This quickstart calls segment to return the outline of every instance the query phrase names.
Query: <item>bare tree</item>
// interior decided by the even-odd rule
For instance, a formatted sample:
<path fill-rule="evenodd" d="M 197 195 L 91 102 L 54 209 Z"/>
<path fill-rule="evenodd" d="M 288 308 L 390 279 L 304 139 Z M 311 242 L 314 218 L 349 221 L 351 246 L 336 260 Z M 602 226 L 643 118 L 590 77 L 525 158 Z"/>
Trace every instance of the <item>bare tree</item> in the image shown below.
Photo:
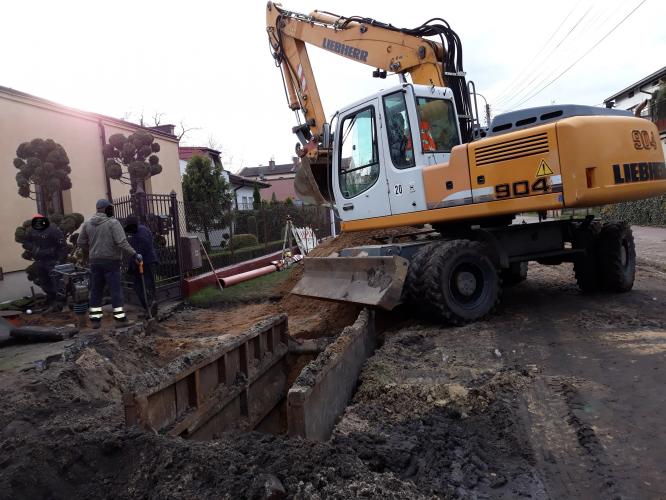
<path fill-rule="evenodd" d="M 152 118 L 153 122 L 153 126 L 157 127 L 161 124 L 163 116 L 165 115 L 165 113 L 156 111 L 153 115 Z"/>
<path fill-rule="evenodd" d="M 208 148 L 213 149 L 218 151 L 222 151 L 222 144 L 216 140 L 212 134 L 211 133 L 208 137 Z"/>
<path fill-rule="evenodd" d="M 186 125 L 184 120 L 181 120 L 179 124 L 181 130 L 177 133 L 177 137 L 179 142 L 190 132 L 196 130 L 200 130 L 200 127 L 189 127 Z"/>

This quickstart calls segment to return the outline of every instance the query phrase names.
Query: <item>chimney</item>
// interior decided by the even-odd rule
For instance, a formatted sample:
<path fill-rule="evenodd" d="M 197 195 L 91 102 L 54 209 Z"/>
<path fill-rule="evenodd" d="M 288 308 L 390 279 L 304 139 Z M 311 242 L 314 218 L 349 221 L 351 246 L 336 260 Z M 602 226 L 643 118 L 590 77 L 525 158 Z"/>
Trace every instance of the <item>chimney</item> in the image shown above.
<path fill-rule="evenodd" d="M 151 127 L 147 127 L 151 130 L 170 135 L 175 136 L 175 125 L 171 124 L 166 124 L 164 125 L 160 125 Z"/>
<path fill-rule="evenodd" d="M 274 170 L 275 168 L 275 162 L 272 158 L 270 161 L 269 159 L 269 170 Z"/>

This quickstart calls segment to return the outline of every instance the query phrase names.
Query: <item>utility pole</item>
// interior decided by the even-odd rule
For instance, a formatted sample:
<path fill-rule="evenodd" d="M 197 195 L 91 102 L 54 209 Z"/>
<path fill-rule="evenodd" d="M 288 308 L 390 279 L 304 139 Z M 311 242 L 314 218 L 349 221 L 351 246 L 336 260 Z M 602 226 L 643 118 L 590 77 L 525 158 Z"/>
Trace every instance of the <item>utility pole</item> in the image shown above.
<path fill-rule="evenodd" d="M 490 105 L 486 102 L 485 108 L 486 114 L 486 126 L 488 127 L 490 126 L 491 118 L 491 112 Z"/>

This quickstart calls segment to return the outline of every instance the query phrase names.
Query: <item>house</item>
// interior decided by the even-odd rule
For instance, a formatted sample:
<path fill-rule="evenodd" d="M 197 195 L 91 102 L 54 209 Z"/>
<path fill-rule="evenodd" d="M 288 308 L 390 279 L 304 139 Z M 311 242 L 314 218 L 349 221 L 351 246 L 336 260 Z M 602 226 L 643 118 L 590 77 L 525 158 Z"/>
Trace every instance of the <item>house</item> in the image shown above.
<path fill-rule="evenodd" d="M 634 112 L 639 111 L 640 116 L 650 119 L 655 122 L 659 130 L 661 139 L 666 152 L 666 103 L 662 100 L 666 98 L 666 93 L 662 92 L 658 102 L 654 99 L 656 91 L 666 88 L 666 66 L 659 70 L 632 84 L 604 100 L 604 105 L 609 108 L 623 109 Z"/>
<path fill-rule="evenodd" d="M 233 191 L 235 208 L 241 210 L 251 210 L 253 207 L 253 196 L 255 183 L 261 190 L 271 188 L 271 185 L 257 180 L 251 179 L 223 170 L 223 175 Z M 196 155 L 207 157 L 215 164 L 221 164 L 220 151 L 206 147 L 187 147 L 181 146 L 179 149 L 179 157 L 181 174 L 185 172 L 186 165 L 189 159 Z"/>
<path fill-rule="evenodd" d="M 276 164 L 274 160 L 270 160 L 268 166 L 247 167 L 242 169 L 238 174 L 244 177 L 270 183 L 271 188 L 262 192 L 262 198 L 267 199 L 272 199 L 274 193 L 276 201 L 283 201 L 290 197 L 295 203 L 302 203 L 294 188 L 294 179 L 300 164 L 299 158 L 293 157 L 291 163 L 283 164 Z"/>
<path fill-rule="evenodd" d="M 0 301 L 14 298 L 30 291 L 24 270 L 30 263 L 21 258 L 22 248 L 14 239 L 14 229 L 38 211 L 43 209 L 41 199 L 24 198 L 19 196 L 13 163 L 19 145 L 35 138 L 52 139 L 63 146 L 70 161 L 72 189 L 59 192 L 56 209 L 65 213 L 78 212 L 87 218 L 94 213 L 96 201 L 101 198 L 115 198 L 129 194 L 129 185 L 107 178 L 102 151 L 103 144 L 112 134 L 121 133 L 127 136 L 138 130 L 150 131 L 161 148 L 157 156 L 163 168 L 162 173 L 145 180 L 144 192 L 167 194 L 174 190 L 182 200 L 178 155 L 178 139 L 173 133 L 173 126 L 150 129 L 122 120 L 61 105 L 51 101 L 9 88 L 0 86 L 0 160 L 2 164 L 3 179 L 0 183 L 0 238 Z"/>

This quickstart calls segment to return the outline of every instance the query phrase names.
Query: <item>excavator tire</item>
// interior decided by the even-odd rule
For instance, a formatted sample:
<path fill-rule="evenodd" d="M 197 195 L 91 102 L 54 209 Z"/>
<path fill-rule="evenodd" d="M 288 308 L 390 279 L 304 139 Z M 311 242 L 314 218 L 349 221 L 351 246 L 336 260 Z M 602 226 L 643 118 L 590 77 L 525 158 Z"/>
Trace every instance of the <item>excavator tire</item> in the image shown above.
<path fill-rule="evenodd" d="M 574 232 L 572 246 L 576 249 L 586 249 L 585 253 L 578 256 L 574 261 L 574 272 L 576 281 L 579 288 L 584 292 L 595 292 L 601 290 L 601 284 L 599 276 L 597 257 L 598 237 L 601 230 L 600 223 L 593 222 L 588 225 L 579 225 Z"/>
<path fill-rule="evenodd" d="M 604 224 L 599 234 L 597 248 L 599 280 L 605 290 L 618 293 L 627 292 L 632 289 L 635 277 L 636 254 L 633 236 L 630 226 L 624 222 L 610 222 Z"/>
<path fill-rule="evenodd" d="M 509 268 L 501 270 L 502 284 L 505 286 L 509 286 L 519 284 L 527 279 L 528 267 L 528 262 L 514 262 L 516 263 L 511 263 Z"/>
<path fill-rule="evenodd" d="M 426 270 L 426 264 L 431 254 L 438 247 L 437 243 L 432 243 L 423 246 L 414 256 L 410 261 L 403 293 L 404 302 L 406 302 L 419 313 L 427 313 L 427 308 L 424 303 L 425 292 L 424 287 L 424 274 Z"/>
<path fill-rule="evenodd" d="M 500 299 L 501 291 L 501 279 L 497 269 L 489 255 L 489 249 L 481 242 L 466 240 L 450 240 L 437 245 L 432 251 L 424 267 L 423 289 L 425 293 L 423 300 L 430 314 L 436 320 L 457 325 L 481 319 L 493 311 Z"/>

